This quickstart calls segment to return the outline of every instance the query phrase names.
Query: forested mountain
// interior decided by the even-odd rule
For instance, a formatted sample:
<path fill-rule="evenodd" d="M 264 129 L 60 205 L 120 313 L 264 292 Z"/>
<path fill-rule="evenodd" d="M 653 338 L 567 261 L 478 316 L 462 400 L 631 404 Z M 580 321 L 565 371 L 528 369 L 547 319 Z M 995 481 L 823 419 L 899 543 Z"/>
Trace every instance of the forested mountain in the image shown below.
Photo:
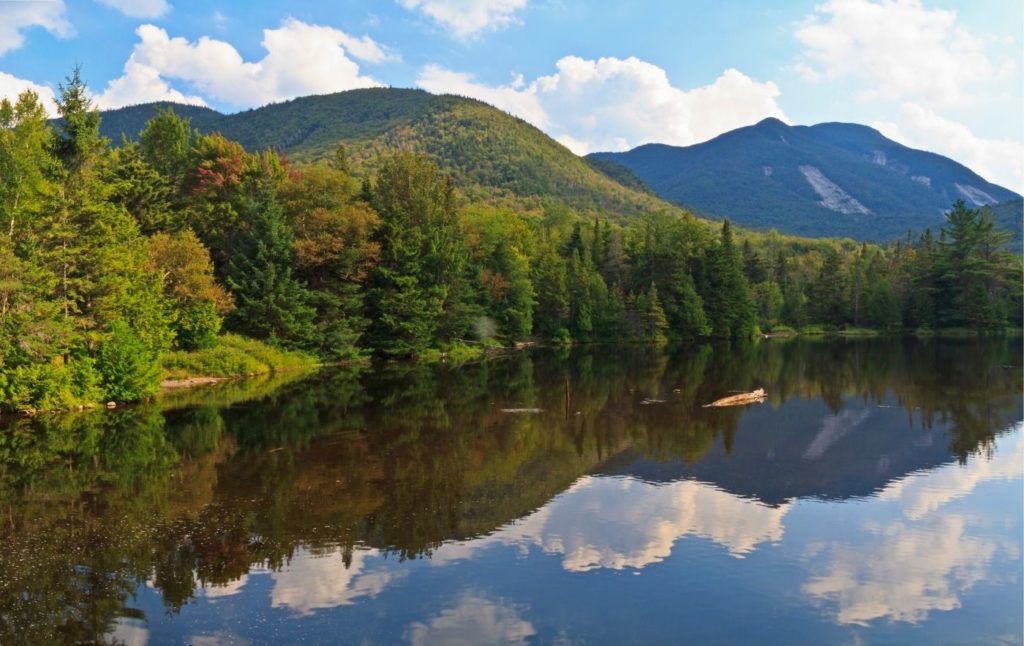
<path fill-rule="evenodd" d="M 755 125 L 734 130 L 703 143 L 686 147 L 648 144 L 623 153 L 595 153 L 589 158 L 616 162 L 628 168 L 665 199 L 713 216 L 728 217 L 739 224 L 807 236 L 849 237 L 860 240 L 883 241 L 929 228 L 938 229 L 951 202 L 961 198 L 971 207 L 989 206 L 1017 199 L 1017 225 L 1012 230 L 1020 237 L 1020 196 L 981 177 L 963 165 L 940 155 L 909 148 L 890 140 L 872 128 L 856 124 L 826 123 L 810 126 L 790 126 L 776 119 L 767 119 Z"/>
<path fill-rule="evenodd" d="M 339 142 L 343 142 L 357 174 L 373 172 L 382 153 L 407 150 L 425 153 L 453 178 L 457 186 L 472 198 L 513 197 L 528 199 L 555 198 L 583 211 L 599 211 L 606 214 L 633 215 L 666 205 L 651 195 L 631 189 L 627 178 L 606 176 L 538 129 L 487 104 L 471 99 L 410 89 L 374 88 L 300 98 L 230 115 L 192 106 L 172 106 L 179 115 L 192 119 L 191 126 L 204 133 L 217 132 L 251 150 L 273 148 L 295 162 L 325 161 L 332 157 Z M 133 140 L 157 109 L 171 104 L 164 103 L 135 106 L 103 112 L 101 133 L 116 144 L 123 134 Z"/>

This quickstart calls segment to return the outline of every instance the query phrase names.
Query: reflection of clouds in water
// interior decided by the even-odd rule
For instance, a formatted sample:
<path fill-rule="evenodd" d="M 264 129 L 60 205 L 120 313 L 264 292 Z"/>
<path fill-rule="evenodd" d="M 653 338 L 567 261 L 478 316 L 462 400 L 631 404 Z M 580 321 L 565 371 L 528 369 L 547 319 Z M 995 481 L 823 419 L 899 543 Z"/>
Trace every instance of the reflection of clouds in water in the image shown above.
<path fill-rule="evenodd" d="M 517 607 L 500 601 L 496 602 L 477 596 L 469 594 L 462 596 L 455 607 L 445 609 L 425 623 L 415 622 L 408 627 L 405 638 L 415 646 L 438 644 L 504 644 L 523 643 L 537 633 L 531 623 L 521 618 Z"/>
<path fill-rule="evenodd" d="M 922 526 L 916 527 L 897 522 L 855 544 L 833 544 L 828 551 L 832 559 L 827 574 L 813 579 L 804 586 L 805 592 L 813 598 L 836 603 L 837 623 L 866 625 L 872 620 L 883 618 L 909 622 L 920 622 L 932 610 L 950 610 L 960 607 L 959 595 L 985 578 L 996 549 L 994 541 L 968 536 L 968 520 L 963 516 L 946 515 L 937 517 Z"/>
<path fill-rule="evenodd" d="M 127 646 L 145 646 L 149 640 L 149 631 L 144 620 L 124 617 L 120 617 L 115 620 L 114 630 L 106 635 L 110 642 Z"/>
<path fill-rule="evenodd" d="M 313 610 L 353 604 L 356 598 L 367 596 L 374 597 L 381 593 L 392 580 L 404 575 L 404 571 L 379 569 L 367 571 L 367 560 L 379 556 L 378 549 L 353 551 L 350 567 L 346 567 L 340 552 L 324 556 L 316 556 L 306 553 L 299 554 L 282 571 L 269 573 L 274 580 L 271 602 L 272 607 L 286 607 L 302 615 L 310 614 Z"/>
<path fill-rule="evenodd" d="M 196 595 L 212 599 L 231 596 L 239 593 L 248 581 L 248 574 L 244 574 L 239 578 L 224 584 L 211 584 L 197 590 Z M 252 574 L 259 570 L 251 569 Z"/>
<path fill-rule="evenodd" d="M 866 521 L 850 540 L 834 542 L 820 552 L 829 558 L 824 575 L 811 578 L 803 589 L 814 601 L 834 604 L 836 622 L 843 624 L 867 625 L 870 621 L 883 618 L 914 623 L 924 620 L 930 611 L 959 609 L 962 595 L 978 582 L 992 578 L 992 562 L 1000 548 L 1011 560 L 1021 557 L 1013 544 L 1002 545 L 990 535 L 991 519 L 964 514 L 935 513 L 941 506 L 954 499 L 968 495 L 977 485 L 988 480 L 1021 478 L 1021 433 L 1004 438 L 1007 444 L 993 459 L 973 459 L 965 466 L 950 464 L 931 472 L 916 474 L 887 486 L 873 505 L 895 504 L 906 519 L 883 525 Z"/>
<path fill-rule="evenodd" d="M 246 646 L 252 642 L 234 633 L 220 631 L 212 634 L 196 635 L 191 637 L 188 642 L 191 646 L 223 646 L 229 644 L 233 646 Z"/>
<path fill-rule="evenodd" d="M 495 543 L 539 546 L 546 552 L 563 555 L 563 566 L 566 570 L 580 572 L 600 568 L 618 569 L 639 568 L 668 558 L 675 542 L 686 535 L 700 536 L 726 547 L 733 556 L 742 557 L 763 542 L 782 540 L 783 532 L 782 520 L 790 506 L 772 508 L 695 481 L 682 481 L 658 485 L 627 478 L 588 477 L 584 477 L 537 512 L 478 541 L 441 546 L 432 558 L 437 563 L 471 557 L 477 550 Z"/>
<path fill-rule="evenodd" d="M 1012 434 L 1004 435 L 996 440 L 999 447 L 991 459 L 974 459 L 967 465 L 948 465 L 933 472 L 915 473 L 886 487 L 879 495 L 880 499 L 898 501 L 907 517 L 913 519 L 921 519 L 953 500 L 969 494 L 979 482 L 1001 479 L 1021 479 L 1024 475 L 1024 445 L 1020 424 Z"/>

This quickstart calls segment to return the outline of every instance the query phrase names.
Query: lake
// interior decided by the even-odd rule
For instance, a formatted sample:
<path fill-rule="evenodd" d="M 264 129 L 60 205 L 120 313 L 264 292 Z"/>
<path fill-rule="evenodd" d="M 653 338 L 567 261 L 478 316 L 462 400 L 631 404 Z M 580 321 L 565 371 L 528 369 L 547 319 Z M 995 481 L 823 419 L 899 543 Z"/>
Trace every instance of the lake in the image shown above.
<path fill-rule="evenodd" d="M 393 364 L 235 382 L 173 394 L 150 406 L 10 420 L 0 435 L 0 644 L 94 641 L 134 644 L 407 643 L 1022 643 L 1022 588 L 1022 343 L 1011 339 L 777 339 L 744 347 L 661 350 L 639 346 L 536 349 L 462 367 Z M 744 407 L 701 408 L 706 402 L 759 387 L 767 389 L 767 402 Z"/>

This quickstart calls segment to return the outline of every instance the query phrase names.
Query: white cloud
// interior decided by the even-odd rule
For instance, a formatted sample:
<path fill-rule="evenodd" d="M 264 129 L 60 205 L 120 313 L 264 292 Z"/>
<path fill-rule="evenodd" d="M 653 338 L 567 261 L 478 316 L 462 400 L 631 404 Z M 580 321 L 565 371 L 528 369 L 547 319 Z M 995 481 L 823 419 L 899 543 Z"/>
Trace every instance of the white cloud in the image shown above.
<path fill-rule="evenodd" d="M 1024 193 L 1024 145 L 1021 141 L 1007 138 L 988 139 L 977 136 L 965 125 L 945 118 L 927 108 L 912 102 L 902 104 L 895 121 L 877 121 L 871 124 L 886 136 L 908 146 L 925 149 L 948 156 L 967 166 L 989 181 L 1005 186 L 1019 193 Z"/>
<path fill-rule="evenodd" d="M 418 10 L 444 26 L 457 38 L 465 39 L 477 36 L 482 31 L 503 28 L 516 21 L 515 13 L 527 6 L 527 0 L 398 0 L 400 5 L 409 10 Z"/>
<path fill-rule="evenodd" d="M 55 97 L 53 90 L 49 87 L 37 84 L 25 79 L 21 79 L 7 73 L 0 71 L 0 99 L 6 98 L 14 102 L 21 93 L 26 90 L 31 90 L 38 94 L 41 102 L 50 116 L 56 116 Z"/>
<path fill-rule="evenodd" d="M 547 128 L 549 121 L 545 109 L 535 92 L 518 88 L 514 85 L 500 86 L 488 86 L 476 83 L 471 75 L 449 70 L 436 65 L 429 65 L 423 68 L 417 80 L 417 86 L 435 93 L 449 93 L 472 97 L 493 105 L 522 118 L 540 128 Z"/>
<path fill-rule="evenodd" d="M 100 4 L 110 7 L 130 17 L 137 18 L 158 18 L 166 14 L 171 8 L 166 0 L 95 0 Z"/>
<path fill-rule="evenodd" d="M 925 8 L 919 0 L 830 0 L 815 8 L 815 13 L 800 24 L 794 35 L 805 49 L 795 68 L 806 80 L 815 81 L 851 78 L 867 84 L 867 89 L 862 94 L 863 99 L 912 100 L 943 104 L 958 104 L 973 95 L 972 88 L 1007 76 L 1016 67 L 1012 59 L 994 63 L 985 51 L 986 42 L 958 24 L 955 11 Z"/>
<path fill-rule="evenodd" d="M 184 94 L 170 87 L 155 68 L 140 63 L 130 58 L 125 65 L 123 75 L 110 81 L 104 91 L 94 98 L 99 109 L 112 109 L 125 106 L 160 101 L 197 105 L 206 105 L 205 101 L 199 96 Z"/>
<path fill-rule="evenodd" d="M 592 61 L 569 55 L 558 61 L 556 73 L 538 78 L 526 85 L 519 76 L 509 85 L 491 86 L 474 81 L 471 76 L 434 66 L 424 67 L 417 81 L 418 86 L 434 93 L 450 93 L 473 97 L 493 104 L 534 124 L 579 154 L 600 150 L 623 150 L 645 143 L 655 142 L 679 145 L 688 145 L 709 139 L 723 132 L 769 117 L 786 118 L 776 101 L 780 91 L 773 82 L 759 83 L 735 69 L 728 69 L 710 85 L 689 90 L 673 87 L 664 70 L 653 64 L 631 57 L 626 59 L 604 58 Z"/>
<path fill-rule="evenodd" d="M 25 44 L 23 30 L 33 27 L 40 27 L 59 37 L 68 37 L 74 33 L 73 26 L 66 20 L 64 0 L 34 2 L 0 2 L 0 56 Z"/>
<path fill-rule="evenodd" d="M 161 28 L 146 23 L 136 30 L 139 40 L 125 66 L 124 75 L 111 81 L 104 92 L 97 97 L 98 104 L 108 108 L 144 101 L 184 99 L 188 102 L 202 102 L 200 96 L 241 107 L 251 107 L 311 94 L 324 94 L 357 88 L 379 86 L 380 82 L 363 74 L 353 58 L 369 62 L 378 62 L 391 59 L 393 55 L 368 37 L 357 38 L 334 28 L 309 24 L 289 18 L 278 29 L 265 29 L 262 44 L 268 53 L 260 60 L 248 63 L 230 43 L 203 36 L 194 43 L 180 37 L 172 38 Z M 198 94 L 187 96 L 169 87 L 168 80 L 182 81 Z"/>

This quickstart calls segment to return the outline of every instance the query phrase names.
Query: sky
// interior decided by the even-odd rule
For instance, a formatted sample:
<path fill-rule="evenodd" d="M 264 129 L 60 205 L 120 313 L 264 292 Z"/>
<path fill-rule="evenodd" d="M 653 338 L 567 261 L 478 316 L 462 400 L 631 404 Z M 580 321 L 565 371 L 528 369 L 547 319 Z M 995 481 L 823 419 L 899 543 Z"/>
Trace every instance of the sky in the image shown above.
<path fill-rule="evenodd" d="M 771 116 L 795 125 L 839 121 L 868 124 L 903 144 L 948 155 L 996 183 L 1024 193 L 1024 4 L 1017 0 L 797 0 L 783 1 L 719 0 L 378 0 L 374 1 L 0 0 L 0 98 L 33 88 L 50 104 L 61 81 L 77 63 L 97 105 L 104 109 L 162 100 L 205 105 L 226 113 L 302 96 L 376 86 L 413 87 L 480 98 L 537 126 L 575 152 L 618 151 L 653 142 L 687 146 Z"/>

